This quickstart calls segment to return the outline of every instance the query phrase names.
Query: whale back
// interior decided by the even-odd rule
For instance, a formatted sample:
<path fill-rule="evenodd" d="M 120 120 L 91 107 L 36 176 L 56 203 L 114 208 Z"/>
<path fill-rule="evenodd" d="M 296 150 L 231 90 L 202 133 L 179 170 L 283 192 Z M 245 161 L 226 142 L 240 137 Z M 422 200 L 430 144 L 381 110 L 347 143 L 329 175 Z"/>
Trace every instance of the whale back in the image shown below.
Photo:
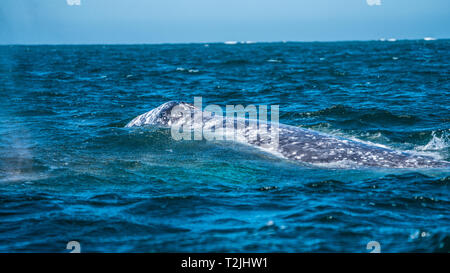
<path fill-rule="evenodd" d="M 318 166 L 338 168 L 370 167 L 393 168 L 450 168 L 450 162 L 436 160 L 426 156 L 414 155 L 384 147 L 356 140 L 352 140 L 293 126 L 277 123 L 276 129 L 279 127 L 279 141 L 275 143 L 268 143 L 259 138 L 253 140 L 248 137 L 256 132 L 258 126 L 247 126 L 243 129 L 237 131 L 235 141 L 259 148 L 287 159 Z M 201 110 L 188 103 L 173 101 L 169 101 L 148 112 L 138 116 L 128 123 L 126 127 L 151 125 L 162 127 L 169 127 L 175 124 L 184 124 L 193 120 L 194 113 Z M 214 117 L 204 116 L 192 128 L 205 128 L 216 122 Z M 176 114 L 175 107 L 186 113 L 191 113 L 186 116 Z M 248 125 L 246 120 L 233 120 L 234 124 L 241 123 Z M 226 117 L 222 122 L 229 122 Z M 272 128 L 270 121 L 267 128 Z"/>

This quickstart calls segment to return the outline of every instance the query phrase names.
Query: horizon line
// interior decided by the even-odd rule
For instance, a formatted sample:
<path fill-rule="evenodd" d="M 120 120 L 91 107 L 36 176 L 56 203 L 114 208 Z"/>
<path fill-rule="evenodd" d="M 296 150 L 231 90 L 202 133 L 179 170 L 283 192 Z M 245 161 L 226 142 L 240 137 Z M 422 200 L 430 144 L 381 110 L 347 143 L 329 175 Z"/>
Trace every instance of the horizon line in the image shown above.
<path fill-rule="evenodd" d="M 297 40 L 285 40 L 263 41 L 239 40 L 216 41 L 204 42 L 146 42 L 138 43 L 140 42 L 120 43 L 109 42 L 101 43 L 94 42 L 92 43 L 0 43 L 0 46 L 30 46 L 61 45 L 128 45 L 177 45 L 200 44 L 219 44 L 234 45 L 270 43 L 326 43 L 353 42 L 388 42 L 411 41 L 425 41 L 429 42 L 439 40 L 449 40 L 450 38 L 438 38 L 434 37 L 414 38 L 395 38 L 392 37 L 388 38 L 371 39 L 355 40 L 303 40 L 305 41 Z"/>

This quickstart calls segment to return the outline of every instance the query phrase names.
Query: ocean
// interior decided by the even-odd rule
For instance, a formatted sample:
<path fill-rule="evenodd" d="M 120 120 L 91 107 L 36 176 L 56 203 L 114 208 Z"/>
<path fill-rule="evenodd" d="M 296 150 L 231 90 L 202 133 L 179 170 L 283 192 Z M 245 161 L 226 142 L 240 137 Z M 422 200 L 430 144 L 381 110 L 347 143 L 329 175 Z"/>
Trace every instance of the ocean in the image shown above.
<path fill-rule="evenodd" d="M 194 97 L 201 96 L 205 104 L 279 105 L 281 123 L 313 130 L 341 137 L 360 140 L 396 150 L 450 161 L 450 40 L 411 40 L 407 41 L 332 42 L 240 43 L 133 45 L 6 45 L 0 47 L 0 252 L 70 252 L 66 247 L 69 241 L 78 241 L 82 252 L 370 252 L 366 244 L 375 240 L 383 252 L 450 252 L 450 169 L 408 169 L 342 168 L 306 166 L 239 143 L 219 141 L 175 141 L 167 128 L 124 128 L 135 117 L 171 100 L 193 102 Z"/>

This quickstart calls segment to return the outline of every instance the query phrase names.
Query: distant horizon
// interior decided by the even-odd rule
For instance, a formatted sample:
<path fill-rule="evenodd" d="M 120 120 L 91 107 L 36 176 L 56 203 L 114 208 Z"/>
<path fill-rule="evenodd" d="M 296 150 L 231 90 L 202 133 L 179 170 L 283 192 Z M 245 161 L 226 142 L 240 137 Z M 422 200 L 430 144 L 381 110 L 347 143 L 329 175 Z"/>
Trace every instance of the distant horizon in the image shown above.
<path fill-rule="evenodd" d="M 325 43 L 366 42 L 381 42 L 392 43 L 404 41 L 423 41 L 430 42 L 442 40 L 450 40 L 450 37 L 443 38 L 435 37 L 427 36 L 429 37 L 417 38 L 392 38 L 394 37 L 376 39 L 358 40 L 299 40 L 295 41 L 295 40 L 289 41 L 291 40 L 282 41 L 284 40 L 264 41 L 232 41 L 234 40 L 226 41 L 214 41 L 196 42 L 198 41 L 190 42 L 165 42 L 133 43 L 134 42 L 126 43 L 70 43 L 0 43 L 0 46 L 10 46 L 14 45 L 21 46 L 33 46 L 56 45 L 167 45 L 200 44 L 226 44 L 230 42 L 236 43 L 234 44 L 227 44 L 231 46 L 234 45 L 246 45 L 266 43 Z M 432 40 L 427 40 L 424 38 L 432 38 Z M 395 41 L 390 41 L 387 39 L 395 39 Z"/>

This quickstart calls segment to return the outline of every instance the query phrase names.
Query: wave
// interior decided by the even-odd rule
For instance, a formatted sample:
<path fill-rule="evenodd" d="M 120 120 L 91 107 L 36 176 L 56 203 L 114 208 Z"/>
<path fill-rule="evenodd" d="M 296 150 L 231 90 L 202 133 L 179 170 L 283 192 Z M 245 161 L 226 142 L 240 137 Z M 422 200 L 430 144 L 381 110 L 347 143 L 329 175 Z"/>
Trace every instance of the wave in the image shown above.
<path fill-rule="evenodd" d="M 315 117 L 323 117 L 342 118 L 342 121 L 356 121 L 360 123 L 367 124 L 369 123 L 374 124 L 384 125 L 389 124 L 391 125 L 396 124 L 407 124 L 411 125 L 419 121 L 421 119 L 418 117 L 413 115 L 401 114 L 395 114 L 390 112 L 386 110 L 381 110 L 376 108 L 364 109 L 355 109 L 351 107 L 339 104 L 321 110 L 301 113 L 297 116 L 306 118 Z"/>
<path fill-rule="evenodd" d="M 436 131 L 432 131 L 430 140 L 427 144 L 420 146 L 417 147 L 416 150 L 421 151 L 441 151 L 450 147 L 450 138 L 449 134 L 450 130 L 446 131 L 444 131 L 440 133 Z"/>
<path fill-rule="evenodd" d="M 197 69 L 187 69 L 183 67 L 178 67 L 177 66 L 176 71 L 181 72 L 194 73 L 196 73 L 201 72 Z"/>
<path fill-rule="evenodd" d="M 245 59 L 236 59 L 232 60 L 229 60 L 222 62 L 222 65 L 243 65 L 250 64 L 250 61 Z"/>

